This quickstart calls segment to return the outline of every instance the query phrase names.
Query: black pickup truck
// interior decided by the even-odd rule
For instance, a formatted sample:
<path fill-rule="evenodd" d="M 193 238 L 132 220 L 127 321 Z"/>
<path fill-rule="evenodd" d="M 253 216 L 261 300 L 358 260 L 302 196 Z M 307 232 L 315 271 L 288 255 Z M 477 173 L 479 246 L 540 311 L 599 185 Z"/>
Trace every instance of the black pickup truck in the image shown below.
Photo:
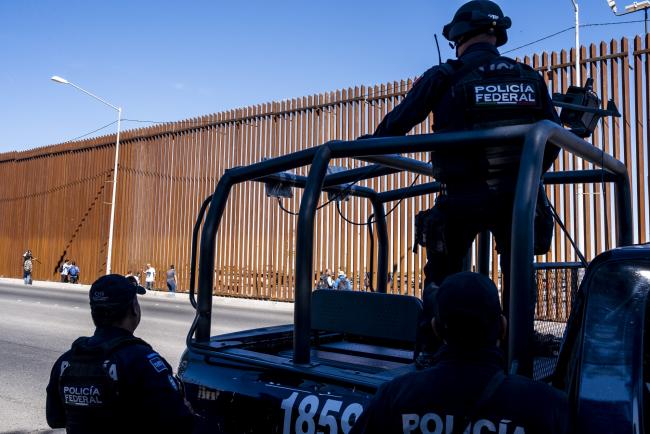
<path fill-rule="evenodd" d="M 205 200 L 195 225 L 192 252 L 191 300 L 197 311 L 178 370 L 188 398 L 199 417 L 198 433 L 347 433 L 381 383 L 414 370 L 422 303 L 417 297 L 387 294 L 388 240 L 384 202 L 440 191 L 440 185 L 434 181 L 404 189 L 380 192 L 356 185 L 356 181 L 407 171 L 430 175 L 430 165 L 398 155 L 454 147 L 478 147 L 506 141 L 520 141 L 523 149 L 513 211 L 511 279 L 509 304 L 504 307 L 509 317 L 507 371 L 550 382 L 570 394 L 581 433 L 640 433 L 649 422 L 646 400 L 648 382 L 646 316 L 650 286 L 650 246 L 632 246 L 632 217 L 629 181 L 625 165 L 583 140 L 585 131 L 567 129 L 545 120 L 534 124 L 450 133 L 334 142 L 224 172 L 213 195 Z M 229 193 L 233 185 L 250 181 L 303 189 L 298 219 L 296 247 L 294 323 L 211 337 L 212 296 L 215 256 L 215 239 Z M 547 265 L 534 263 L 532 229 L 544 147 L 548 141 L 591 163 L 599 169 L 549 173 L 544 177 L 545 184 L 586 183 L 614 183 L 617 248 L 600 255 L 588 265 L 578 290 L 576 272 L 565 290 L 574 291 L 572 314 L 564 331 L 558 356 L 533 357 L 531 331 L 544 325 L 530 315 L 532 275 L 541 275 Z M 321 192 L 366 197 L 372 206 L 377 237 L 377 283 L 375 292 L 313 290 L 313 222 Z M 328 174 L 328 165 L 333 158 L 354 158 L 370 163 L 360 168 Z M 477 260 L 481 272 L 487 273 L 489 247 L 482 241 Z M 308 177 L 295 175 L 294 168 L 310 166 Z M 199 250 L 198 289 L 194 290 L 197 250 Z M 567 113 L 577 108 L 571 100 L 563 100 Z M 573 264 L 552 264 L 555 268 L 570 270 Z M 598 115 L 594 107 L 582 111 Z"/>

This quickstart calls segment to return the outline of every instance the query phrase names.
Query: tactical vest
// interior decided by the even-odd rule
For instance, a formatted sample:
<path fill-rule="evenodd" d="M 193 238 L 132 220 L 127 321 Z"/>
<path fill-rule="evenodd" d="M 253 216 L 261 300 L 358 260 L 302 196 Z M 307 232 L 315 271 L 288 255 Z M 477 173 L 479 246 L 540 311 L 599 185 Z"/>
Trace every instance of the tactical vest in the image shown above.
<path fill-rule="evenodd" d="M 449 78 L 449 87 L 434 111 L 434 131 L 439 132 L 469 130 L 532 123 L 548 117 L 542 102 L 546 96 L 542 94 L 541 77 L 532 68 L 506 57 L 499 56 L 479 66 L 471 65 L 458 66 L 448 63 L 441 65 L 441 69 Z M 486 183 L 491 186 L 499 183 L 499 181 L 516 175 L 521 152 L 522 143 L 518 141 L 514 143 L 498 143 L 484 148 L 478 147 L 471 151 L 466 148 L 432 152 L 432 161 L 434 169 L 434 177 L 445 183 Z"/>
<path fill-rule="evenodd" d="M 113 355 L 117 350 L 129 345 L 143 344 L 150 348 L 143 340 L 130 336 L 122 336 L 103 343 L 96 347 L 88 347 L 84 345 L 88 338 L 79 338 L 72 345 L 70 356 L 67 360 L 62 361 L 59 379 L 59 393 L 66 412 L 66 428 L 68 433 L 98 433 L 121 432 L 127 431 L 122 426 L 125 422 L 123 400 L 120 400 L 120 391 L 117 367 Z"/>

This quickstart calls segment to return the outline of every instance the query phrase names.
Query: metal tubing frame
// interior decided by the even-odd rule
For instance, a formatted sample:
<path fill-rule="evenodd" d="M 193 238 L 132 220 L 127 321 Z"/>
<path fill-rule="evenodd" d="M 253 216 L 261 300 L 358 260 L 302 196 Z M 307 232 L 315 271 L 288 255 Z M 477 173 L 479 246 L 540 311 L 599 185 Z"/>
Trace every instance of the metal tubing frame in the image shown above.
<path fill-rule="evenodd" d="M 374 221 L 377 225 L 378 249 L 378 270 L 379 274 L 377 282 L 377 291 L 385 294 L 387 285 L 388 255 L 388 232 L 384 207 L 384 202 L 377 192 L 367 187 L 357 186 L 345 186 L 337 184 L 351 181 L 348 176 L 339 176 L 342 174 L 353 172 L 358 176 L 367 176 L 372 173 L 377 171 L 375 166 L 367 166 L 364 170 L 356 169 L 345 172 L 329 175 L 324 178 L 322 191 L 333 192 L 346 192 L 351 195 L 357 197 L 361 197 L 369 199 L 373 208 L 374 217 Z M 305 188 L 309 178 L 291 173 L 281 173 L 283 174 L 271 175 L 257 179 L 257 181 L 264 181 L 268 180 L 284 182 L 296 187 Z M 392 174 L 395 169 L 388 169 Z M 386 271 L 381 274 L 381 270 Z"/>
<path fill-rule="evenodd" d="M 310 318 L 313 263 L 314 220 L 317 206 L 329 162 L 331 158 L 331 151 L 328 145 L 323 145 L 318 150 L 312 162 L 307 181 L 302 197 L 300 205 L 296 238 L 296 245 L 303 249 L 302 254 L 295 254 L 295 295 L 293 344 L 294 348 L 293 359 L 294 364 L 310 364 L 310 348 L 311 326 Z"/>
<path fill-rule="evenodd" d="M 357 158 L 366 161 L 377 161 L 376 156 L 383 156 L 381 164 L 421 173 L 422 167 L 411 167 L 410 159 L 387 154 L 420 152 L 462 146 L 469 148 L 485 146 L 496 141 L 519 139 L 524 142 L 513 210 L 511 262 L 509 349 L 508 359 L 509 371 L 526 374 L 531 371 L 532 365 L 527 338 L 533 326 L 532 311 L 529 307 L 533 268 L 533 224 L 535 201 L 541 176 L 544 147 L 548 141 L 606 170 L 578 176 L 581 182 L 614 181 L 615 185 L 617 220 L 617 238 L 619 246 L 632 244 L 631 192 L 626 168 L 622 163 L 556 124 L 545 120 L 534 124 L 500 127 L 490 129 L 399 137 L 374 138 L 351 141 L 331 141 L 322 145 L 248 166 L 231 169 L 224 174 L 216 188 L 201 236 L 201 266 L 199 270 L 199 293 L 196 319 L 190 332 L 196 327 L 196 342 L 209 341 L 216 234 L 230 189 L 234 183 L 255 179 L 297 167 L 312 164 L 301 202 L 298 223 L 297 247 L 307 250 L 306 254 L 296 256 L 296 283 L 294 319 L 294 364 L 310 364 L 310 306 L 313 246 L 313 224 L 317 201 L 321 191 L 333 175 L 325 176 L 327 164 L 332 158 Z M 571 179 L 570 174 L 558 174 L 549 178 L 549 184 Z M 340 172 L 338 182 L 346 177 L 346 172 Z M 390 197 L 384 193 L 380 193 L 378 199 Z M 372 177 L 377 175 L 366 171 L 365 175 Z"/>
<path fill-rule="evenodd" d="M 509 315 L 511 324 L 508 336 L 508 364 L 510 372 L 532 377 L 533 359 L 529 344 L 534 326 L 534 316 L 531 297 L 532 293 L 531 288 L 534 269 L 533 264 L 533 228 L 536 199 L 542 172 L 542 164 L 545 145 L 549 141 L 596 165 L 602 165 L 616 177 L 617 240 L 619 246 L 632 244 L 632 229 L 631 200 L 628 175 L 626 168 L 622 163 L 550 121 L 540 121 L 533 126 L 525 136 L 515 194 L 512 215 L 512 233 L 510 269 L 510 292 Z"/>
<path fill-rule="evenodd" d="M 212 201 L 201 235 L 201 265 L 198 272 L 199 288 L 213 288 L 214 264 L 215 238 L 232 185 L 251 180 L 262 182 L 269 180 L 285 182 L 297 187 L 306 187 L 308 178 L 283 171 L 309 164 L 310 158 L 320 148 L 312 148 L 307 150 L 244 167 L 227 170 L 220 180 L 213 195 L 204 201 L 194 226 L 193 246 L 196 246 L 196 239 L 203 215 L 208 204 Z M 378 248 L 378 270 L 388 270 L 388 235 L 383 204 L 375 191 L 367 187 L 355 186 L 347 187 L 338 184 L 399 172 L 397 170 L 377 165 L 372 165 L 326 176 L 321 188 L 326 191 L 348 191 L 350 195 L 370 199 L 377 224 Z M 195 320 L 188 335 L 188 343 L 194 331 L 197 342 L 209 341 L 210 335 L 212 296 L 212 290 L 206 291 L 199 290 L 195 307 L 197 311 Z M 387 273 L 381 273 L 378 278 L 378 287 L 380 292 L 385 292 L 387 284 Z M 193 272 L 189 281 L 193 301 Z M 203 252 L 213 252 L 209 255 L 204 255 Z M 191 269 L 196 269 L 194 261 Z"/>
<path fill-rule="evenodd" d="M 195 309 L 197 308 L 197 303 L 195 297 L 195 285 L 196 255 L 198 234 L 201 224 L 203 221 L 203 217 L 208 206 L 211 201 L 213 196 L 208 196 L 201 205 L 193 230 L 193 234 L 192 238 L 191 251 L 190 277 L 189 288 L 189 298 L 190 302 Z"/>

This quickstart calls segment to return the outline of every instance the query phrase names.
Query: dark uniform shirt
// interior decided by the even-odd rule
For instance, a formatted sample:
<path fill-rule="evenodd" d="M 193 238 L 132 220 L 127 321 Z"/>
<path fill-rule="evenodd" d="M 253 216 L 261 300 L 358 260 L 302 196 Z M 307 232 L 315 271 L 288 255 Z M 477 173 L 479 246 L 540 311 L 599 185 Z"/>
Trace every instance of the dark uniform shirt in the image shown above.
<path fill-rule="evenodd" d="M 438 353 L 439 361 L 434 367 L 400 377 L 382 386 L 358 420 L 349 434 L 438 433 L 451 433 L 454 423 L 462 423 L 463 417 L 480 397 L 486 385 L 503 364 L 500 352 L 496 348 L 465 355 L 446 346 Z M 476 414 L 469 433 L 534 434 L 569 433 L 569 426 L 567 396 L 545 384 L 510 374 Z"/>
<path fill-rule="evenodd" d="M 410 131 L 412 127 L 425 120 L 429 114 L 434 111 L 447 91 L 449 86 L 448 76 L 440 66 L 434 66 L 417 79 L 403 101 L 384 117 L 374 134 L 375 137 L 404 135 Z M 467 48 L 459 58 L 449 63 L 473 64 L 480 65 L 488 62 L 499 56 L 499 51 L 495 46 L 489 43 L 476 43 Z M 541 94 L 545 97 L 542 102 L 544 109 L 547 114 L 546 118 L 559 123 L 559 118 L 546 91 Z M 548 89 L 541 76 L 539 78 L 544 90 Z"/>
<path fill-rule="evenodd" d="M 188 433 L 192 431 L 193 417 L 190 410 L 184 403 L 184 399 L 174 378 L 172 368 L 161 356 L 145 344 L 133 344 L 116 349 L 111 358 L 116 363 L 120 394 L 119 399 L 122 414 L 114 414 L 115 427 L 106 431 L 107 427 L 88 427 L 80 431 L 85 433 L 102 432 L 117 432 Z M 46 415 L 49 426 L 53 428 L 62 428 L 68 426 L 65 408 L 60 396 L 59 383 L 62 362 L 70 359 L 71 349 L 60 357 L 53 366 L 47 390 Z M 98 346 L 102 343 L 121 336 L 133 336 L 128 331 L 115 327 L 97 328 L 95 334 L 84 343 L 90 348 Z M 75 432 L 69 428 L 67 432 Z"/>

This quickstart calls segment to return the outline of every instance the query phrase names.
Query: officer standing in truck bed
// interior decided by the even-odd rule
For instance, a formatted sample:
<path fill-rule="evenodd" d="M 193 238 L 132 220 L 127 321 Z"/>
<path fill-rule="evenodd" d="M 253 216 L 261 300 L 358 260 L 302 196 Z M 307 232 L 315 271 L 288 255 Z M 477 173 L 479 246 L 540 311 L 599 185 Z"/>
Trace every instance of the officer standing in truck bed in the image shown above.
<path fill-rule="evenodd" d="M 530 123 L 545 119 L 560 123 L 559 119 L 550 99 L 547 87 L 542 77 L 530 67 L 499 54 L 498 47 L 506 43 L 511 21 L 493 1 L 475 0 L 461 5 L 450 23 L 443 28 L 443 35 L 453 43 L 458 58 L 431 68 L 417 80 L 402 102 L 386 115 L 372 137 L 404 135 L 434 112 L 434 132 L 458 131 Z M 421 216 L 422 242 L 426 247 L 425 287 L 430 283 L 440 284 L 445 277 L 462 270 L 463 261 L 476 234 L 489 229 L 496 238 L 497 249 L 501 255 L 501 268 L 507 285 L 510 265 L 510 253 L 512 204 L 521 154 L 521 141 L 512 143 L 505 140 L 487 147 L 460 147 L 432 152 L 433 176 L 445 186 L 433 208 Z M 544 172 L 550 168 L 559 151 L 557 147 L 548 144 L 544 158 Z M 552 221 L 543 248 L 536 248 L 536 254 L 550 247 Z"/>

